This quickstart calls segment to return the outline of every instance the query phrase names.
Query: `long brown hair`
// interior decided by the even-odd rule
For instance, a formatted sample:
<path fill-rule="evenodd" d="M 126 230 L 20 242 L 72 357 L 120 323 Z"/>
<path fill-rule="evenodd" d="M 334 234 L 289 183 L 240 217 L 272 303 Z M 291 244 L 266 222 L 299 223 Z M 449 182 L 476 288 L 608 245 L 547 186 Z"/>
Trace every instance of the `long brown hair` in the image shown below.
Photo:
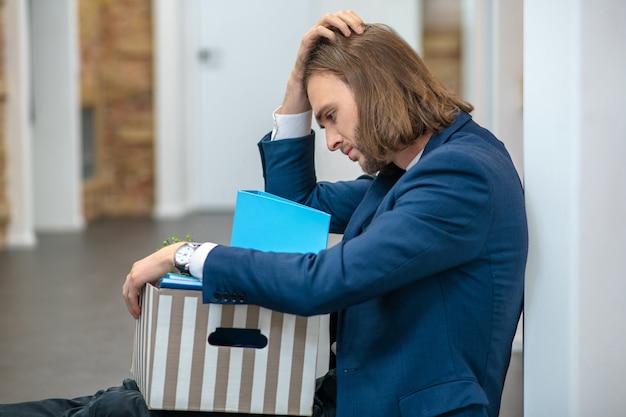
<path fill-rule="evenodd" d="M 397 152 L 412 144 L 423 134 L 436 132 L 452 124 L 456 116 L 462 110 L 470 113 L 474 107 L 450 91 L 433 75 L 416 52 L 390 27 L 380 24 L 369 24 L 363 34 L 346 37 L 336 30 L 336 42 L 322 38 L 308 57 L 303 82 L 306 89 L 310 76 L 316 73 L 331 73 L 343 81 L 352 90 L 358 109 L 358 130 L 361 150 L 376 160 L 387 160 L 390 153 Z"/>

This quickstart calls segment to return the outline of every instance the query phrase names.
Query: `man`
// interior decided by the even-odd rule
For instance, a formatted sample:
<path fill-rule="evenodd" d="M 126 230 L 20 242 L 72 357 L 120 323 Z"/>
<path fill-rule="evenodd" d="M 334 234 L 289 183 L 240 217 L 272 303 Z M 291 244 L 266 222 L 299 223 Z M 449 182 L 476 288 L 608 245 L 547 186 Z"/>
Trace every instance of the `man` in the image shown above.
<path fill-rule="evenodd" d="M 405 416 L 422 415 L 497 416 L 513 338 L 522 307 L 523 280 L 527 249 L 527 233 L 522 186 L 505 147 L 490 133 L 473 122 L 468 113 L 472 107 L 449 92 L 427 69 L 417 54 L 392 31 L 381 25 L 364 25 L 358 17 L 348 11 L 326 16 L 303 39 L 301 49 L 289 80 L 284 103 L 277 113 L 275 131 L 259 142 L 267 191 L 331 213 L 331 231 L 345 234 L 341 243 L 316 255 L 278 254 L 206 244 L 192 256 L 191 273 L 204 279 L 204 302 L 225 302 L 213 294 L 236 293 L 246 297 L 247 302 L 284 312 L 306 315 L 336 312 L 336 399 L 338 416 Z M 321 128 L 325 128 L 327 145 L 331 151 L 340 150 L 369 174 L 353 181 L 334 183 L 316 183 L 313 159 L 314 136 L 305 124 L 311 110 Z M 171 267 L 174 247 L 138 262 L 129 274 L 124 291 L 129 310 L 136 318 L 140 312 L 136 296 L 145 283 L 155 280 Z"/>
<path fill-rule="evenodd" d="M 229 303 L 219 294 L 230 293 L 245 297 L 246 302 L 284 312 L 306 315 L 334 313 L 332 330 L 335 346 L 336 393 L 331 376 L 322 387 L 326 416 L 335 412 L 332 403 L 336 399 L 336 416 L 497 416 L 514 333 L 522 308 L 523 280 L 527 249 L 527 231 L 522 186 L 507 151 L 495 137 L 470 119 L 471 106 L 451 93 L 430 73 L 416 53 L 390 29 L 381 25 L 365 25 L 352 11 L 326 15 L 305 35 L 288 83 L 284 102 L 275 115 L 275 129 L 259 143 L 267 191 L 331 213 L 331 232 L 344 234 L 342 242 L 317 254 L 268 253 L 207 243 L 192 246 L 182 243 L 171 245 L 133 264 L 122 293 L 134 318 L 140 314 L 138 295 L 143 286 L 173 270 L 173 264 L 203 278 L 204 302 Z M 342 151 L 350 160 L 358 162 L 366 174 L 353 181 L 330 183 L 316 181 L 313 158 L 315 137 L 310 128 L 311 113 L 325 131 L 328 149 Z"/>

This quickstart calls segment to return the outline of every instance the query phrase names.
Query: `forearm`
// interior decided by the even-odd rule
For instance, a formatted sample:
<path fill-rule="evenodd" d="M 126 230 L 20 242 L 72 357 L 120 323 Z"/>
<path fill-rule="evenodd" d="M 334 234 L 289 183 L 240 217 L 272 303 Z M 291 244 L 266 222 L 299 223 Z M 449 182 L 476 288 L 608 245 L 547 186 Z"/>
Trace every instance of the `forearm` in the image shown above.
<path fill-rule="evenodd" d="M 297 114 L 309 111 L 311 110 L 311 106 L 306 95 L 306 92 L 302 83 L 302 78 L 301 71 L 294 67 L 290 76 L 287 82 L 287 86 L 283 102 L 281 106 L 277 111 L 278 114 Z"/>
<path fill-rule="evenodd" d="M 258 144 L 261 157 L 266 191 L 297 202 L 304 202 L 309 194 L 316 184 L 316 178 L 314 162 L 314 145 L 315 137 L 313 133 L 303 137 L 284 140 L 271 141 L 269 135 L 263 138 Z"/>

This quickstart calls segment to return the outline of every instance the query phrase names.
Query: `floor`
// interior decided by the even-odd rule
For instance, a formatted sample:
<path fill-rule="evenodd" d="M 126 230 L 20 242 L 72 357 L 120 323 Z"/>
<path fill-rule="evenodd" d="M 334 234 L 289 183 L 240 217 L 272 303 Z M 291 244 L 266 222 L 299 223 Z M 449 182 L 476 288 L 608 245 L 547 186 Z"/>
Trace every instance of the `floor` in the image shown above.
<path fill-rule="evenodd" d="M 193 239 L 228 243 L 232 221 L 232 213 L 199 213 L 177 220 L 158 221 L 148 218 L 138 218 L 96 221 L 80 233 L 44 233 L 38 235 L 38 245 L 32 249 L 14 249 L 0 251 L 0 263 L 4 272 L 0 275 L 0 403 L 16 402 L 55 397 L 69 398 L 93 393 L 100 389 L 120 384 L 123 379 L 131 376 L 129 371 L 134 323 L 121 298 L 121 285 L 133 262 L 158 249 L 165 238 L 173 235 L 182 237 L 189 233 Z M 522 354 L 516 351 L 513 356 L 507 378 L 500 417 L 522 417 Z"/>

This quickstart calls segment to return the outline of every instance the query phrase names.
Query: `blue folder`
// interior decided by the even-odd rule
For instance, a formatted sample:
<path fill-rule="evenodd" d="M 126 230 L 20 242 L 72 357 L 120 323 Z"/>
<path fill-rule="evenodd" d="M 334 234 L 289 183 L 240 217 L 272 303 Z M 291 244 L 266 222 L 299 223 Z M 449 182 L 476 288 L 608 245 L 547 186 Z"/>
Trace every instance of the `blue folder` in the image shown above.
<path fill-rule="evenodd" d="M 326 213 L 262 191 L 250 190 L 238 190 L 231 236 L 231 246 L 275 252 L 304 253 L 316 253 L 327 247 L 330 221 L 330 215 Z M 160 282 L 161 288 L 173 288 L 202 290 L 202 283 L 199 279 L 178 274 L 168 274 Z"/>
<path fill-rule="evenodd" d="M 159 287 L 164 288 L 179 289 L 202 290 L 202 281 L 200 278 L 174 273 L 167 273 L 159 282 Z"/>
<path fill-rule="evenodd" d="M 326 213 L 262 191 L 255 191 L 242 190 L 238 192 L 231 238 L 231 246 L 277 252 L 306 253 L 316 253 L 327 247 L 330 221 L 330 215 Z"/>

